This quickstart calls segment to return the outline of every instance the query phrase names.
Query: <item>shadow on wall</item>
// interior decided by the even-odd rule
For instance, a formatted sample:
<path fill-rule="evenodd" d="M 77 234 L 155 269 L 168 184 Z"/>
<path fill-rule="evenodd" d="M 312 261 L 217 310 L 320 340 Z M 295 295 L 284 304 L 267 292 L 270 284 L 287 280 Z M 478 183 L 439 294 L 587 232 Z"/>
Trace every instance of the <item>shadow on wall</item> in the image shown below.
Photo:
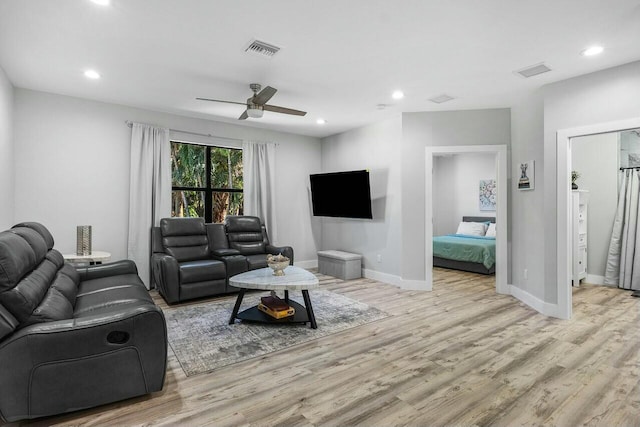
<path fill-rule="evenodd" d="M 372 210 L 373 222 L 378 222 L 382 223 L 385 221 L 386 213 L 387 190 L 388 182 L 389 170 L 385 168 L 386 169 L 370 169 L 369 171 L 371 194 Z"/>
<path fill-rule="evenodd" d="M 322 249 L 322 224 L 321 217 L 313 216 L 313 207 L 311 189 L 309 185 L 307 187 L 307 192 L 308 210 L 311 216 L 311 227 L 312 235 L 314 243 L 316 249 Z"/>

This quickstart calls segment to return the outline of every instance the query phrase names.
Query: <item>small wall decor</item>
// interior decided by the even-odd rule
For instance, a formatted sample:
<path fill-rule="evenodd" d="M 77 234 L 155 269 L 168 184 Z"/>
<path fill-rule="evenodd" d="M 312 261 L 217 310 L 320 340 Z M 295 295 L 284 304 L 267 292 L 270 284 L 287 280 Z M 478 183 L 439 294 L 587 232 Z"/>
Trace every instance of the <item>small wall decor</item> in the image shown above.
<path fill-rule="evenodd" d="M 518 190 L 533 190 L 535 186 L 535 169 L 534 160 L 531 160 L 520 164 L 520 176 L 518 182 Z"/>
<path fill-rule="evenodd" d="M 479 180 L 479 211 L 496 211 L 496 196 L 497 198 L 496 180 L 492 179 L 488 180 Z"/>

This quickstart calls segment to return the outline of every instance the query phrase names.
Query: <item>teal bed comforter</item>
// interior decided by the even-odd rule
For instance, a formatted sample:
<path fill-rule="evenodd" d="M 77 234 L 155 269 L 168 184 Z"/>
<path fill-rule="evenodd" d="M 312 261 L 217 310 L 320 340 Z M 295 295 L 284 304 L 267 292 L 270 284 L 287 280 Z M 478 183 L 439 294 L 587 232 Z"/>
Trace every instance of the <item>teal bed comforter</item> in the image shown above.
<path fill-rule="evenodd" d="M 433 256 L 443 258 L 460 261 L 465 261 L 477 263 L 482 263 L 488 270 L 495 264 L 495 238 L 493 237 L 462 235 L 463 234 L 451 234 L 449 235 L 433 237 Z"/>

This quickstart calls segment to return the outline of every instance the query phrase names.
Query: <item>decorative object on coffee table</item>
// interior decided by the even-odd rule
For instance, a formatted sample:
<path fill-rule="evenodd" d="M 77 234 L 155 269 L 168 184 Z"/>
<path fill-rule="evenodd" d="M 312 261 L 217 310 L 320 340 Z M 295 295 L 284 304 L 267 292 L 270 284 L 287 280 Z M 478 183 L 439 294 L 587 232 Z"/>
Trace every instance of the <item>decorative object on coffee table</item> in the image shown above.
<path fill-rule="evenodd" d="M 290 264 L 290 259 L 281 254 L 276 255 L 267 255 L 267 264 L 273 271 L 273 276 L 281 276 L 285 275 L 284 269 Z"/>
<path fill-rule="evenodd" d="M 266 297 L 261 297 L 260 302 L 257 306 L 259 310 L 267 314 L 276 319 L 279 319 L 292 316 L 295 314 L 295 309 L 288 304 L 287 301 L 283 300 L 276 295 L 275 291 L 271 291 L 271 295 Z"/>
<path fill-rule="evenodd" d="M 263 268 L 242 273 L 229 278 L 229 284 L 240 289 L 238 296 L 229 321 L 230 325 L 235 323 L 236 318 L 244 321 L 264 323 L 309 323 L 312 329 L 316 329 L 317 325 L 308 291 L 319 287 L 318 278 L 312 273 L 299 267 L 289 265 L 285 268 L 286 274 L 281 276 L 273 275 L 271 268 Z M 277 291 L 284 291 L 284 300 L 287 304 L 295 309 L 294 315 L 280 319 L 276 319 L 261 311 L 255 305 L 239 313 L 240 308 L 246 289 Z M 305 306 L 289 299 L 289 290 L 301 290 Z"/>

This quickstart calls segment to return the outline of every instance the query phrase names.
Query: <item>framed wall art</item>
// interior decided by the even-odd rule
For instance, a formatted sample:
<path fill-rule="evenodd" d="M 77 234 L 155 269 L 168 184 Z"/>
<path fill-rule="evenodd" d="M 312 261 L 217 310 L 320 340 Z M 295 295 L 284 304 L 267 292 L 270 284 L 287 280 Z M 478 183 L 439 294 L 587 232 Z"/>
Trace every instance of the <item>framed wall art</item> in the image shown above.
<path fill-rule="evenodd" d="M 492 179 L 488 180 L 479 180 L 479 211 L 496 211 L 496 196 L 497 198 L 496 180 Z"/>
<path fill-rule="evenodd" d="M 533 190 L 535 187 L 535 168 L 534 159 L 526 162 L 520 163 L 519 170 L 520 168 L 520 175 L 518 181 L 518 190 Z"/>

